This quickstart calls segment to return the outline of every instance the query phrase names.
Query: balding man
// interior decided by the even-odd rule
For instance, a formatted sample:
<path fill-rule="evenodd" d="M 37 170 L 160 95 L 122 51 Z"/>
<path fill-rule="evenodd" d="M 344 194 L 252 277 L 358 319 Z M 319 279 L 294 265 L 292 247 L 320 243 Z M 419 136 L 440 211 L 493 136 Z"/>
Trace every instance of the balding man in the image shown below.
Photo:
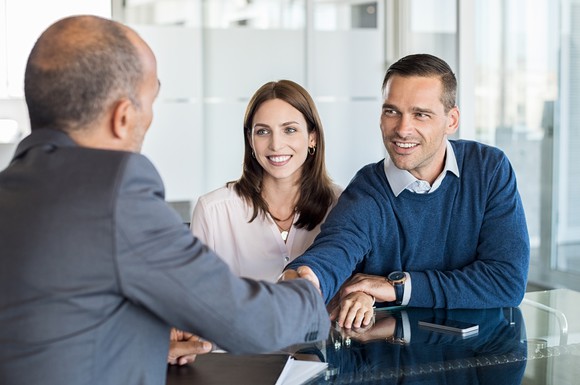
<path fill-rule="evenodd" d="M 273 351 L 293 344 L 327 337 L 329 322 L 322 298 L 313 285 L 305 280 L 296 283 L 272 284 L 236 278 L 219 258 L 193 237 L 178 215 L 167 206 L 161 179 L 152 164 L 138 153 L 152 118 L 152 105 L 159 91 L 155 56 L 145 42 L 132 30 L 116 22 L 92 16 L 80 16 L 62 19 L 48 28 L 37 41 L 29 57 L 25 77 L 25 93 L 33 132 L 19 144 L 11 164 L 0 175 L 0 384 L 164 384 L 170 325 L 196 334 L 234 353 Z"/>

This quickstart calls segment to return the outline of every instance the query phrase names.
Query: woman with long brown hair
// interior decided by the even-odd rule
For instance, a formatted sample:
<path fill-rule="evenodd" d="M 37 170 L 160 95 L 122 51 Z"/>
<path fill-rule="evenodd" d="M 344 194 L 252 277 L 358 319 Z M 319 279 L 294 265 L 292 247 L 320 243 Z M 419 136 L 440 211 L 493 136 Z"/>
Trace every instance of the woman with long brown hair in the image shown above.
<path fill-rule="evenodd" d="M 324 133 L 319 115 L 312 98 L 302 86 L 288 79 L 266 83 L 255 92 L 247 107 L 244 120 L 243 132 L 245 147 L 242 176 L 236 181 L 229 182 L 223 187 L 200 197 L 194 209 L 191 225 L 192 232 L 228 263 L 234 273 L 246 277 L 275 281 L 287 263 L 303 253 L 314 240 L 328 212 L 335 204 L 341 189 L 331 181 L 326 169 Z"/>

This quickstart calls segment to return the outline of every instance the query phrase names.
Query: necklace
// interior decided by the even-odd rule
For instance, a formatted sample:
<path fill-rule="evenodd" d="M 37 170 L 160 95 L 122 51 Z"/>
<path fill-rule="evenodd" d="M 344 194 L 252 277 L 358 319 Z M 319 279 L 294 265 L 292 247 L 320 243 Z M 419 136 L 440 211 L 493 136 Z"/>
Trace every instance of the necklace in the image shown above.
<path fill-rule="evenodd" d="M 286 242 L 289 234 L 289 229 L 290 231 L 291 225 L 288 229 L 284 229 L 276 223 L 278 228 L 279 228 L 281 237 L 282 238 L 284 242 Z"/>
<path fill-rule="evenodd" d="M 283 219 L 279 219 L 276 217 L 268 210 L 268 212 L 274 221 L 280 232 L 281 238 L 282 238 L 284 242 L 286 242 L 291 228 L 293 223 L 293 220 L 287 228 L 282 227 L 279 223 L 284 223 L 290 219 L 295 215 L 295 208 L 290 215 L 287 218 Z"/>

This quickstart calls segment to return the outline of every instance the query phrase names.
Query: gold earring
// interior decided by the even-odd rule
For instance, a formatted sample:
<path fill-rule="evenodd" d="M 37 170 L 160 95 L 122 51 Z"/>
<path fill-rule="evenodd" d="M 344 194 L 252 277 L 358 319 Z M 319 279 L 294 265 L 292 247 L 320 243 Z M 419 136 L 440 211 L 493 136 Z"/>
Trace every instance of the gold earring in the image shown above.
<path fill-rule="evenodd" d="M 316 146 L 311 146 L 313 147 L 308 147 L 308 154 L 310 155 L 314 155 L 316 150 Z"/>

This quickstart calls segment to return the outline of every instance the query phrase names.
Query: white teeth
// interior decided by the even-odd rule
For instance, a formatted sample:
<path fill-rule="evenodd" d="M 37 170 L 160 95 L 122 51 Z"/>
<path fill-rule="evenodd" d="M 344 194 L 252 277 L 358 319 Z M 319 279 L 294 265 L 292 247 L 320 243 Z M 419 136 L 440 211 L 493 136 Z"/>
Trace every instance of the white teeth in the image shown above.
<path fill-rule="evenodd" d="M 273 162 L 277 163 L 281 163 L 286 161 L 290 159 L 290 156 L 288 155 L 284 156 L 270 156 L 269 159 Z"/>
<path fill-rule="evenodd" d="M 404 143 L 396 142 L 396 144 L 398 147 L 405 148 L 411 148 L 417 146 L 417 144 L 411 143 Z"/>

